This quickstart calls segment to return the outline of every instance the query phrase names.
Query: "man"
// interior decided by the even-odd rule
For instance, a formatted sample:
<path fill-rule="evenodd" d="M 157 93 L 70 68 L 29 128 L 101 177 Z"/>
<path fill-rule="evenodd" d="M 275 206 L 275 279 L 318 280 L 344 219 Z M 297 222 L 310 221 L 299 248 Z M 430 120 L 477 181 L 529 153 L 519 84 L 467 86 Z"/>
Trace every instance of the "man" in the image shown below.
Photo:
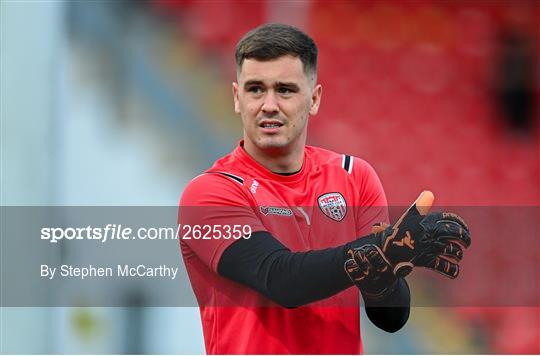
<path fill-rule="evenodd" d="M 459 217 L 448 213 L 426 214 L 434 198 L 430 192 L 424 192 L 398 222 L 388 227 L 387 201 L 382 186 L 374 170 L 364 160 L 306 145 L 308 118 L 318 113 L 323 88 L 317 82 L 317 49 L 313 39 L 294 27 L 278 24 L 267 24 L 252 30 L 241 39 L 236 48 L 237 82 L 233 84 L 234 109 L 243 122 L 243 139 L 233 152 L 217 161 L 208 171 L 192 180 L 184 191 L 180 204 L 179 222 L 190 231 L 181 241 L 182 252 L 193 289 L 199 303 L 207 352 L 213 354 L 320 354 L 354 354 L 362 352 L 359 318 L 360 290 L 370 320 L 385 331 L 394 332 L 404 325 L 409 316 L 410 294 L 404 277 L 416 266 L 431 268 L 452 278 L 456 278 L 463 249 L 470 244 L 467 226 Z M 232 237 L 231 231 L 241 232 L 244 238 Z"/>

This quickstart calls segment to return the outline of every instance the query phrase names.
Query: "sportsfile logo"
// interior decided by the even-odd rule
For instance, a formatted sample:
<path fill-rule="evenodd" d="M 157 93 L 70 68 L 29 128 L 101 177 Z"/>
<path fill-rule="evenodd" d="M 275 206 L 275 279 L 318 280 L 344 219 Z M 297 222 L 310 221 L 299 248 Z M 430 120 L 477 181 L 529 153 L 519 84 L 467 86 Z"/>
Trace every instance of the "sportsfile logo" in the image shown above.
<path fill-rule="evenodd" d="M 260 212 L 266 216 L 271 215 L 288 216 L 292 216 L 293 214 L 291 209 L 287 208 L 274 207 L 260 206 Z"/>

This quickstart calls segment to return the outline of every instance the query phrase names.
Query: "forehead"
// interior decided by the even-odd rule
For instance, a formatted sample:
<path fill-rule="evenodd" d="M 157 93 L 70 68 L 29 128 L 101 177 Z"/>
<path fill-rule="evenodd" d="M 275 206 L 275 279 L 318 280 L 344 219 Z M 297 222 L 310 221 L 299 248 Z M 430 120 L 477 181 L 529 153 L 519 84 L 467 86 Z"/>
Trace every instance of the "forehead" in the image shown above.
<path fill-rule="evenodd" d="M 285 82 L 299 82 L 307 79 L 303 69 L 303 64 L 299 58 L 287 55 L 275 59 L 262 61 L 254 59 L 245 59 L 242 65 L 241 70 L 238 76 L 238 81 L 241 83 L 254 80 L 266 82 L 272 82 L 276 81 Z"/>

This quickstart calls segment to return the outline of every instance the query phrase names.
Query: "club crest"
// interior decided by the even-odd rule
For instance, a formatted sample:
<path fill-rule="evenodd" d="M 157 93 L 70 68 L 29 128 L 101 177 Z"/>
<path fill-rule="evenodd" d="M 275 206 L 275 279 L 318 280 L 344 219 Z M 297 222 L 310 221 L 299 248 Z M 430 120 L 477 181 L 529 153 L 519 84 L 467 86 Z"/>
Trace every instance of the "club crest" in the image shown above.
<path fill-rule="evenodd" d="M 328 193 L 323 195 L 318 198 L 318 203 L 319 207 L 324 214 L 330 218 L 338 222 L 342 220 L 345 216 L 347 211 L 347 207 L 346 202 L 344 198 L 340 193 L 335 192 L 333 193 Z"/>

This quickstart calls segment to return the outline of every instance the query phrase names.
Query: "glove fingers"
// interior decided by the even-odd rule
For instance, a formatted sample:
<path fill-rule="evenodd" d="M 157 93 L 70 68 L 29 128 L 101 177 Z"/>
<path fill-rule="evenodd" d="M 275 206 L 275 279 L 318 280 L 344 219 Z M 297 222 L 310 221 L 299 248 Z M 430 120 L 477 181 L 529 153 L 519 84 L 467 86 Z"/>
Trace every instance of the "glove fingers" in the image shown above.
<path fill-rule="evenodd" d="M 452 279 L 456 278 L 459 274 L 459 264 L 451 262 L 443 257 L 439 256 L 434 258 L 432 261 L 424 266 L 428 268 L 435 270 L 435 271 L 444 275 Z"/>
<path fill-rule="evenodd" d="M 351 281 L 364 291 L 369 290 L 369 293 L 373 293 L 377 294 L 386 288 L 386 282 L 391 279 L 395 278 L 391 272 L 391 267 L 378 247 L 374 245 L 364 245 L 363 247 L 348 250 L 347 255 L 351 257 L 345 261 L 344 268 Z"/>
<path fill-rule="evenodd" d="M 347 261 L 346 259 L 344 266 L 345 270 L 350 278 L 353 282 L 353 283 L 357 284 L 361 282 L 366 278 L 368 274 L 366 269 L 361 268 L 356 262 L 354 259 L 348 259 Z"/>
<path fill-rule="evenodd" d="M 384 222 L 380 222 L 373 225 L 372 228 L 371 232 L 374 233 L 378 233 L 383 232 L 386 228 L 390 226 L 389 224 Z"/>
<path fill-rule="evenodd" d="M 434 216 L 433 215 L 434 220 L 438 223 L 444 221 L 451 221 L 457 224 L 462 227 L 462 228 L 468 232 L 470 232 L 470 230 L 468 226 L 462 218 L 458 215 L 454 213 L 444 212 L 438 212 L 433 214 Z"/>
<path fill-rule="evenodd" d="M 439 220 L 436 225 L 433 234 L 434 240 L 445 242 L 445 241 L 450 240 L 454 241 L 466 248 L 470 246 L 471 242 L 470 234 L 468 230 L 464 228 L 464 226 L 453 220 Z"/>
<path fill-rule="evenodd" d="M 372 245 L 371 245 L 365 255 L 369 263 L 371 268 L 378 272 L 385 272 L 390 268 L 390 264 L 386 261 L 382 252 L 376 246 Z"/>
<path fill-rule="evenodd" d="M 428 214 L 429 210 L 433 204 L 434 196 L 432 192 L 428 191 L 423 191 L 415 201 L 392 227 L 396 230 L 402 222 L 407 219 L 414 217 L 424 216 Z"/>
<path fill-rule="evenodd" d="M 443 212 L 442 215 L 442 219 L 446 220 L 450 220 L 455 222 L 459 224 L 466 230 L 469 232 L 470 230 L 468 226 L 464 220 L 458 215 L 454 213 L 447 212 Z"/>
<path fill-rule="evenodd" d="M 420 215 L 424 216 L 427 215 L 434 202 L 434 196 L 432 192 L 427 190 L 422 192 L 413 205 L 416 208 Z"/>
<path fill-rule="evenodd" d="M 463 257 L 463 250 L 460 245 L 456 243 L 450 242 L 445 246 L 440 255 L 450 261 L 455 262 L 460 262 Z"/>

